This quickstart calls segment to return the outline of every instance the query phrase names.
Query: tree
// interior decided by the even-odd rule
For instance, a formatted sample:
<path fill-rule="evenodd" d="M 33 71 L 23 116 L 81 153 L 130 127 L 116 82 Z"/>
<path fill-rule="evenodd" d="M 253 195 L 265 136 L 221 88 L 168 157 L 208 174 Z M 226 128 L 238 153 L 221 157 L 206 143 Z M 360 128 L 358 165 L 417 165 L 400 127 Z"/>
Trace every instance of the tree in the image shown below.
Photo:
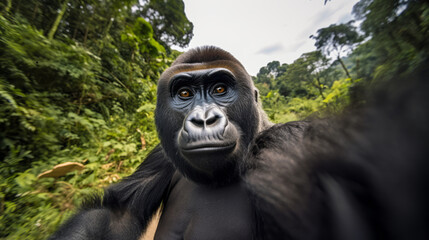
<path fill-rule="evenodd" d="M 287 70 L 288 65 L 286 64 L 282 64 L 281 65 L 279 61 L 271 61 L 265 66 L 261 68 L 260 69 L 255 79 L 255 83 L 264 84 L 266 84 L 271 90 L 276 84 L 276 78 L 284 74 Z"/>
<path fill-rule="evenodd" d="M 352 78 L 347 68 L 341 58 L 343 54 L 350 52 L 350 50 L 364 39 L 356 32 L 356 27 L 352 25 L 355 21 L 350 21 L 345 24 L 332 24 L 328 27 L 319 29 L 316 35 L 312 35 L 309 37 L 316 40 L 315 46 L 316 46 L 318 50 L 322 50 L 326 55 L 330 55 L 332 53 L 336 54 L 337 61 L 339 61 L 348 78 Z"/>
<path fill-rule="evenodd" d="M 12 6 L 12 0 L 7 0 L 7 2 L 8 3 L 4 4 L 4 10 L 3 8 L 5 14 L 7 14 L 10 10 Z M 0 4 L 0 6 L 3 5 L 3 4 Z"/>
<path fill-rule="evenodd" d="M 288 89 L 291 94 L 293 95 L 312 94 L 307 91 L 315 88 L 320 96 L 323 98 L 325 97 L 323 92 L 326 87 L 328 83 L 328 80 L 326 72 L 329 66 L 329 60 L 319 51 L 312 51 L 314 52 L 305 53 L 301 55 L 298 59 L 288 66 L 288 71 L 282 76 L 278 78 L 277 85 L 280 90 L 285 91 L 284 89 Z"/>
<path fill-rule="evenodd" d="M 3 12 L 7 11 L 22 16 L 35 27 L 42 30 L 50 40 L 55 36 L 67 36 L 80 42 L 83 42 L 85 46 L 95 43 L 100 53 L 107 42 L 108 35 L 115 36 L 120 35 L 120 31 L 129 23 L 133 23 L 137 18 L 142 17 L 152 25 L 154 33 L 154 39 L 159 42 L 171 53 L 170 46 L 174 46 L 186 47 L 189 43 L 193 36 L 193 24 L 188 20 L 184 11 L 184 4 L 182 0 L 92 0 L 85 1 L 80 0 L 30 0 L 26 1 L 9 1 L 4 4 L 0 3 Z M 92 38 L 92 43 L 88 42 Z"/>
<path fill-rule="evenodd" d="M 54 23 L 49 32 L 48 35 L 47 34 L 49 40 L 52 40 L 54 35 L 55 34 L 62 19 L 67 9 L 68 1 L 64 1 L 61 6 L 61 8 L 56 18 Z"/>
<path fill-rule="evenodd" d="M 279 61 L 273 61 L 267 64 L 267 70 L 268 70 L 270 75 L 271 75 L 275 78 L 276 78 L 284 74 L 287 70 L 288 65 L 286 64 L 281 64 L 281 66 Z"/>
<path fill-rule="evenodd" d="M 137 0 L 23 0 L 0 2 L 0 157 L 0 239 L 46 239 L 59 223 L 68 217 L 75 207 L 76 200 L 100 187 L 116 181 L 134 170 L 148 152 L 157 142 L 153 116 L 157 80 L 160 74 L 178 55 L 177 50 L 167 54 L 165 49 L 156 39 L 153 25 L 137 10 L 145 4 Z M 70 173 L 57 179 L 39 178 L 39 174 L 68 161 L 78 162 L 86 167 L 80 174 Z"/>
<path fill-rule="evenodd" d="M 329 59 L 324 56 L 321 51 L 312 51 L 314 52 L 304 53 L 301 57 L 304 61 L 305 64 L 307 64 L 307 71 L 309 72 L 310 78 L 307 79 L 308 84 L 313 86 L 317 89 L 319 93 L 322 98 L 325 98 L 323 91 L 327 84 L 326 73 L 327 68 L 328 70 L 329 64 Z"/>
<path fill-rule="evenodd" d="M 376 68 L 374 77 L 388 79 L 399 74 L 404 74 L 411 72 L 419 66 L 419 64 L 425 60 L 429 51 L 429 5 L 427 1 L 417 0 L 361 0 L 353 7 L 353 13 L 357 19 L 362 21 L 361 28 L 366 37 L 370 38 L 373 53 L 376 57 Z"/>
<path fill-rule="evenodd" d="M 193 36 L 193 24 L 187 18 L 184 9 L 184 4 L 182 0 L 147 0 L 147 3 L 140 10 L 142 16 L 146 17 L 150 23 L 154 26 L 154 32 L 157 40 L 162 43 L 165 47 L 175 45 L 182 47 L 186 47 L 189 43 Z"/>

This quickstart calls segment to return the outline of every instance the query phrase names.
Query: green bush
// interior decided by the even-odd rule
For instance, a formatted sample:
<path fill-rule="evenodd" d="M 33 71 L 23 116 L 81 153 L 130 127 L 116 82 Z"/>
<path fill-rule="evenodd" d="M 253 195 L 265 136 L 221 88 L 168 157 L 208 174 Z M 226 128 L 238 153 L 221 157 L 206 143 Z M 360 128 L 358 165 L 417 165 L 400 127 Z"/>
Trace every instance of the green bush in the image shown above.
<path fill-rule="evenodd" d="M 92 194 L 99 194 L 102 188 L 132 173 L 158 141 L 154 124 L 154 104 L 156 97 L 156 77 L 171 61 L 164 57 L 165 61 L 154 61 L 159 56 L 152 50 L 149 59 L 153 59 L 154 64 L 130 62 L 116 50 L 122 42 L 107 41 L 100 56 L 70 39 L 64 41 L 47 39 L 42 33 L 24 22 L 16 20 L 8 20 L 0 15 L 0 137 L 0 150 L 4 160 L 0 162 L 0 239 L 45 239 L 63 221 L 71 215 L 82 200 Z M 52 168 L 56 165 L 65 162 L 73 162 L 82 163 L 85 167 L 83 171 L 74 171 L 57 178 L 38 178 L 39 174 Z"/>

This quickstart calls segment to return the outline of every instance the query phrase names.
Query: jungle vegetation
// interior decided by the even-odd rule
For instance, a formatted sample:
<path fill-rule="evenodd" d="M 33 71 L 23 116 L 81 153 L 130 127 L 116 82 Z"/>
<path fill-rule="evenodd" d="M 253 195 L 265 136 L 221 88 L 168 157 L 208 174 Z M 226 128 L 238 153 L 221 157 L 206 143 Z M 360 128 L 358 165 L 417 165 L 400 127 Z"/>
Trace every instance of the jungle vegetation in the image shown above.
<path fill-rule="evenodd" d="M 158 141 L 154 123 L 157 78 L 180 53 L 172 47 L 186 47 L 192 38 L 193 24 L 186 18 L 183 0 L 0 0 L 0 239 L 45 239 L 62 222 L 74 212 L 85 197 L 99 193 L 102 188 L 132 173 Z M 273 61 L 264 66 L 253 79 L 259 89 L 265 110 L 275 123 L 340 113 L 346 109 L 360 108 L 366 101 L 366 93 L 388 79 L 398 75 L 407 75 L 420 65 L 429 54 L 429 3 L 417 0 L 360 0 L 352 10 L 356 21 L 331 25 L 318 30 L 311 37 L 315 42 L 316 50 L 303 55 L 290 64 Z"/>

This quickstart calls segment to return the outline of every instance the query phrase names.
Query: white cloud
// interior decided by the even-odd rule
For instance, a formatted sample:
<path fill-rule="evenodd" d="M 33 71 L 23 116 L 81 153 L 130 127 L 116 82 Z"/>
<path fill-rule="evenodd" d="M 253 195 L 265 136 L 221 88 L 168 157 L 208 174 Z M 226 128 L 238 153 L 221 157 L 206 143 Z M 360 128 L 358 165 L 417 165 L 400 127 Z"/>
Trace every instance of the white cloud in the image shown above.
<path fill-rule="evenodd" d="M 283 45 L 280 43 L 278 43 L 273 45 L 267 46 L 263 48 L 258 51 L 257 50 L 257 54 L 270 55 L 280 52 L 283 50 Z"/>
<path fill-rule="evenodd" d="M 303 53 L 315 50 L 314 41 L 308 37 L 316 32 L 319 28 L 326 27 L 334 23 L 345 22 L 351 19 L 351 12 L 353 5 L 359 0 L 333 0 L 324 5 L 324 0 L 218 0 L 214 1 L 204 0 L 185 0 L 185 11 L 189 19 L 194 25 L 194 36 L 189 47 L 183 50 L 204 45 L 214 45 L 222 48 L 230 52 L 241 61 L 251 75 L 256 75 L 260 68 L 275 59 L 283 63 L 291 63 Z"/>

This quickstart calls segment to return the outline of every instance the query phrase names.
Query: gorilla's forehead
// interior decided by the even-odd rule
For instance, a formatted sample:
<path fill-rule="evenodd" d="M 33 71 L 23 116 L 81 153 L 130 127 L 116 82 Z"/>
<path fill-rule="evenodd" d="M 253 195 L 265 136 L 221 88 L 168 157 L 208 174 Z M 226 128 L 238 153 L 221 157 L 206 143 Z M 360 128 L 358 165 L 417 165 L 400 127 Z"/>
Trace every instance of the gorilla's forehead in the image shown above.
<path fill-rule="evenodd" d="M 232 78 L 235 79 L 235 77 L 233 73 L 229 70 L 225 68 L 209 68 L 207 69 L 192 70 L 190 71 L 180 72 L 174 75 L 170 80 L 170 82 L 172 82 L 176 79 L 181 78 L 202 79 L 206 79 L 210 78 L 214 75 L 222 74 L 227 75 Z"/>
<path fill-rule="evenodd" d="M 174 78 L 178 75 L 189 76 L 193 76 L 206 74 L 210 75 L 212 72 L 216 72 L 222 69 L 226 73 L 228 73 L 237 79 L 246 79 L 250 78 L 246 71 L 238 64 L 232 61 L 226 60 L 220 60 L 218 61 L 209 62 L 201 63 L 184 63 L 172 66 L 165 71 L 160 77 L 159 84 L 167 84 Z"/>

